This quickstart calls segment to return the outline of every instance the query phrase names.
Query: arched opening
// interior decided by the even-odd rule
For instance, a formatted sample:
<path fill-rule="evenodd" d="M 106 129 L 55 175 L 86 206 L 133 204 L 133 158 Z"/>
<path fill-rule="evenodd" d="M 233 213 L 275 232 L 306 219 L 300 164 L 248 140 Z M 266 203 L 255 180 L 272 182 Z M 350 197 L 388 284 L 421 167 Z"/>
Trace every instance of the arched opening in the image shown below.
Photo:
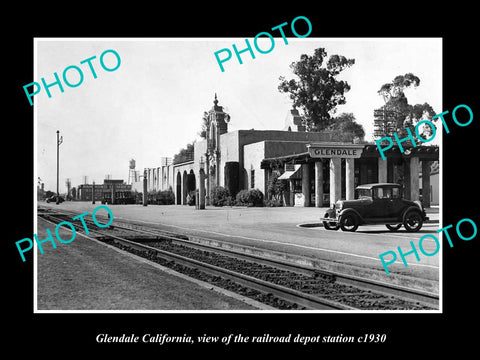
<path fill-rule="evenodd" d="M 225 163 L 224 172 L 224 181 L 225 187 L 229 190 L 230 194 L 234 199 L 239 191 L 239 174 L 240 170 L 239 166 L 239 162 L 230 161 Z"/>
<path fill-rule="evenodd" d="M 177 172 L 176 183 L 176 204 L 179 205 L 181 204 L 181 198 L 182 194 L 181 191 L 182 181 L 180 172 Z"/>
<path fill-rule="evenodd" d="M 188 182 L 188 175 L 185 169 L 183 173 L 182 190 L 182 200 L 181 204 L 186 205 L 187 203 L 187 198 L 188 190 L 187 192 Z"/>
<path fill-rule="evenodd" d="M 199 194 L 198 196 L 199 198 L 195 200 L 198 202 L 200 210 L 201 209 L 205 209 L 205 205 L 206 201 L 205 197 L 206 193 L 206 185 L 205 183 L 206 177 L 205 173 L 203 169 L 200 169 L 199 174 Z"/>
<path fill-rule="evenodd" d="M 186 204 L 191 205 L 195 205 L 196 203 L 196 196 L 195 192 L 196 188 L 196 178 L 192 168 L 187 176 L 186 190 L 187 196 L 186 200 Z"/>

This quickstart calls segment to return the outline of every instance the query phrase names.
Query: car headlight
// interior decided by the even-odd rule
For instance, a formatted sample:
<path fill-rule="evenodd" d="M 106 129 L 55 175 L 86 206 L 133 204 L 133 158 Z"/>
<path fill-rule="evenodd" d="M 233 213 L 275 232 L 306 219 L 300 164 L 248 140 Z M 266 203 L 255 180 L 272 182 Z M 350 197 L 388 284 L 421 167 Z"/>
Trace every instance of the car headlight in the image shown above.
<path fill-rule="evenodd" d="M 338 201 L 335 206 L 336 210 L 339 211 L 343 210 L 344 203 L 342 201 Z"/>

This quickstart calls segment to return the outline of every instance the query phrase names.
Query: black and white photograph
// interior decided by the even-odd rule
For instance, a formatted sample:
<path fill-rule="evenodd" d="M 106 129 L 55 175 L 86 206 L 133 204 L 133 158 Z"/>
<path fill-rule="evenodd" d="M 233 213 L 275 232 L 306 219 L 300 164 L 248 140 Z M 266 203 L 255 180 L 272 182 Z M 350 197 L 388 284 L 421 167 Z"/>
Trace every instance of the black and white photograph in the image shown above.
<path fill-rule="evenodd" d="M 442 110 L 442 43 L 440 38 L 341 38 L 275 38 L 265 35 L 254 39 L 40 39 L 36 42 L 37 78 L 41 78 L 38 94 L 32 96 L 36 106 L 37 145 L 36 149 L 37 213 L 39 239 L 48 238 L 47 228 L 56 231 L 35 256 L 37 276 L 37 310 L 202 311 L 430 311 L 441 310 L 439 244 L 437 234 L 441 205 L 441 121 L 434 116 Z M 99 228 L 94 221 L 97 215 L 111 225 Z M 223 54 L 235 54 L 222 64 Z"/>
<path fill-rule="evenodd" d="M 147 8 L 131 8 L 129 16 L 96 16 L 87 27 L 85 15 L 64 12 L 65 27 L 54 21 L 36 22 L 9 39 L 7 47 L 17 51 L 10 62 L 7 107 L 12 109 L 5 132 L 8 180 L 5 255 L 8 259 L 5 293 L 9 347 L 25 346 L 28 332 L 32 349 L 51 345 L 53 359 L 74 349 L 79 355 L 102 356 L 130 355 L 168 358 L 185 354 L 209 355 L 287 356 L 287 351 L 309 356 L 344 355 L 350 350 L 359 356 L 385 356 L 394 350 L 432 355 L 441 354 L 449 348 L 472 348 L 476 334 L 466 327 L 478 312 L 474 303 L 479 220 L 476 169 L 477 100 L 471 87 L 477 80 L 471 14 L 466 8 L 420 10 L 407 4 L 383 4 L 381 12 L 346 7 L 343 13 L 321 4 L 308 10 L 293 5 L 283 12 L 237 12 L 210 3 L 206 14 L 191 9 L 154 15 Z"/>

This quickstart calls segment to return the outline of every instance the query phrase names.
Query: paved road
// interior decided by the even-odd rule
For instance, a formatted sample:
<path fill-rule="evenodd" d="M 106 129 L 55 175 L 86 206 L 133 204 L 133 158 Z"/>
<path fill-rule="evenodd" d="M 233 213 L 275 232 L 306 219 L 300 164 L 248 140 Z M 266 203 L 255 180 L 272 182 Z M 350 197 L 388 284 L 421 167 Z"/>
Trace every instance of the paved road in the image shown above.
<path fill-rule="evenodd" d="M 392 233 L 384 225 L 362 226 L 354 233 L 340 231 L 329 231 L 321 227 L 305 228 L 297 225 L 307 223 L 317 223 L 326 209 L 304 208 L 218 208 L 210 207 L 205 210 L 197 210 L 188 206 L 162 206 L 150 205 L 146 207 L 138 205 L 108 205 L 117 220 L 129 219 L 167 229 L 242 244 L 322 259 L 333 263 L 357 267 L 374 271 L 377 277 L 387 280 L 394 280 L 396 275 L 407 276 L 414 280 L 419 279 L 439 280 L 439 261 L 441 252 L 433 256 L 426 257 L 422 253 L 418 262 L 413 254 L 406 256 L 408 267 L 404 266 L 399 255 L 396 263 L 389 266 L 390 275 L 386 275 L 378 255 L 398 247 L 407 252 L 411 250 L 411 240 L 418 248 L 418 241 L 424 234 L 434 234 L 439 227 L 439 223 L 427 223 L 419 233 L 408 233 L 404 230 Z M 67 202 L 59 205 L 47 204 L 55 208 L 90 212 L 100 204 L 95 205 L 84 202 Z M 423 247 L 426 252 L 434 253 L 436 245 L 433 239 L 427 238 L 423 243 Z M 431 218 L 438 219 L 438 208 L 429 213 Z"/>

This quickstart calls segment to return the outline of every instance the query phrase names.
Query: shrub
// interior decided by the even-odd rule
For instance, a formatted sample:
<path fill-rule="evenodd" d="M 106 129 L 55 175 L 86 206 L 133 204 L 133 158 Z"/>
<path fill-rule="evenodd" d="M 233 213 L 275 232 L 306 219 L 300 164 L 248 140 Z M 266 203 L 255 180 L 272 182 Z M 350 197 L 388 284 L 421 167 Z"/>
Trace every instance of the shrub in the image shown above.
<path fill-rule="evenodd" d="M 175 203 L 175 196 L 172 190 L 170 188 L 169 190 L 159 191 L 157 192 L 156 197 L 156 203 L 160 205 L 171 205 Z"/>
<path fill-rule="evenodd" d="M 132 195 L 134 199 L 134 203 L 137 204 L 142 204 L 143 200 L 143 193 L 136 190 L 134 190 Z"/>
<path fill-rule="evenodd" d="M 283 201 L 280 199 L 276 198 L 272 198 L 272 199 L 265 200 L 265 206 L 270 207 L 282 207 L 283 205 Z"/>
<path fill-rule="evenodd" d="M 187 203 L 190 207 L 191 206 L 195 205 L 196 196 L 196 192 L 194 191 L 190 191 L 187 196 Z"/>
<path fill-rule="evenodd" d="M 281 200 L 283 193 L 284 192 L 288 190 L 288 184 L 287 180 L 279 180 L 278 178 L 280 177 L 280 173 L 276 171 L 274 171 L 269 179 L 267 183 L 267 192 L 268 196 L 272 199 Z"/>
<path fill-rule="evenodd" d="M 260 190 L 256 189 L 252 189 L 251 191 L 250 189 L 250 197 L 251 201 L 253 204 L 253 206 L 259 206 L 259 207 L 263 206 L 264 195 L 263 194 Z"/>
<path fill-rule="evenodd" d="M 224 205 L 227 206 L 234 206 L 236 202 L 235 203 L 235 199 L 232 196 L 228 196 L 225 201 Z"/>
<path fill-rule="evenodd" d="M 263 194 L 260 190 L 256 189 L 252 189 L 250 190 L 242 190 L 237 194 L 236 199 L 236 204 L 240 206 L 250 206 L 248 207 L 257 206 L 263 206 Z"/>
<path fill-rule="evenodd" d="M 228 189 L 221 186 L 217 186 L 213 188 L 212 193 L 211 199 L 213 207 L 214 206 L 227 206 L 232 205 L 232 199 L 228 190 Z"/>
<path fill-rule="evenodd" d="M 247 190 L 241 190 L 237 193 L 236 198 L 236 205 L 242 206 L 246 206 L 248 203 L 249 191 Z"/>

